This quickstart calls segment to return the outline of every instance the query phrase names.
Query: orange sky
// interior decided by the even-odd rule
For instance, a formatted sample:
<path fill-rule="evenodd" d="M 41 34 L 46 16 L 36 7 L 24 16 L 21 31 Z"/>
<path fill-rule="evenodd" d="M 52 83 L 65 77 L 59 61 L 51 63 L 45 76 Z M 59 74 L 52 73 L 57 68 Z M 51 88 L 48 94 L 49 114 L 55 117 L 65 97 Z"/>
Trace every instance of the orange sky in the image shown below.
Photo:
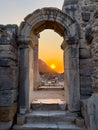
<path fill-rule="evenodd" d="M 20 25 L 20 24 L 26 16 L 34 11 L 34 10 L 45 7 L 54 7 L 62 9 L 62 7 L 64 0 L 32 0 L 1 0 L 0 9 L 0 24 L 16 24 Z M 60 49 L 60 45 L 62 41 L 62 38 L 60 36 L 53 32 L 47 33 L 47 31 L 41 33 L 40 43 L 41 47 L 40 50 L 40 55 L 39 57 L 43 60 L 49 65 L 52 64 L 54 64 L 58 67 L 55 69 L 59 72 L 62 72 L 63 70 L 63 64 L 62 55 L 63 51 Z"/>
<path fill-rule="evenodd" d="M 53 31 L 51 30 L 46 30 L 40 33 L 39 46 L 39 58 L 46 62 L 50 67 L 51 64 L 55 64 L 56 66 L 55 71 L 59 72 L 59 73 L 63 72 L 63 51 L 60 47 L 61 44 L 63 40 L 63 38 Z"/>

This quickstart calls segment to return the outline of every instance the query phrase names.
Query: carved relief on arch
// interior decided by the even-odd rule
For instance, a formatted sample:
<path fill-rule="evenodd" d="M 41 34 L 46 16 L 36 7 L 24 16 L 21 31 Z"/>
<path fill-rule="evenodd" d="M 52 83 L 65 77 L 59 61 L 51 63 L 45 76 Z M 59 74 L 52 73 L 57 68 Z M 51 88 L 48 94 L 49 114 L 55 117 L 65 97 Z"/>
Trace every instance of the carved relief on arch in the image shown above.
<path fill-rule="evenodd" d="M 60 10 L 56 8 L 41 8 L 43 9 L 39 9 L 34 12 L 33 13 L 28 15 L 24 20 L 25 21 L 21 23 L 19 30 L 19 36 L 24 37 L 30 37 L 33 31 L 33 34 L 38 34 L 45 29 L 52 29 L 58 33 L 60 35 L 64 37 L 65 37 L 65 33 L 68 37 L 72 37 L 76 38 L 78 35 L 77 26 L 76 21 L 75 21 L 67 14 L 66 14 Z"/>

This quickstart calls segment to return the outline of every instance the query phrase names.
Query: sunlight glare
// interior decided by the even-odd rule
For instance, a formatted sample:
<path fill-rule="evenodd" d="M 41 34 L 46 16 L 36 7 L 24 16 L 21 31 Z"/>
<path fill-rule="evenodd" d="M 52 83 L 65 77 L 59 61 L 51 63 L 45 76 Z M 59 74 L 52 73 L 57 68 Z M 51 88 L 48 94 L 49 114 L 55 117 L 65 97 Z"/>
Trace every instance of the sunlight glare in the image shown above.
<path fill-rule="evenodd" d="M 51 69 L 55 69 L 56 67 L 56 65 L 54 64 L 52 64 L 50 65 Z"/>

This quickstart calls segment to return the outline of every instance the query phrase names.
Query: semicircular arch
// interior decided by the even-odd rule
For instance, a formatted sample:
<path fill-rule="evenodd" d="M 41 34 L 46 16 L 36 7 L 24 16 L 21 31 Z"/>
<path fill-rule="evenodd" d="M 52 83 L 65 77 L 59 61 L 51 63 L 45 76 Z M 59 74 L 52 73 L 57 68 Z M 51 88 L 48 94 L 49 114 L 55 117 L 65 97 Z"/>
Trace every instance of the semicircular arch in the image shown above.
<path fill-rule="evenodd" d="M 32 37 L 32 33 L 36 35 L 38 34 L 45 29 L 52 29 L 56 32 L 61 36 L 65 37 L 66 34 L 68 38 L 69 37 L 75 37 L 76 34 L 77 36 L 76 25 L 76 21 L 72 19 L 69 15 L 64 13 L 62 10 L 55 8 L 51 7 L 47 7 L 47 8 L 38 9 L 36 10 L 32 13 L 25 17 L 23 22 L 21 24 L 19 28 L 19 36 L 20 38 L 24 38 L 25 36 L 25 39 L 28 38 Z"/>

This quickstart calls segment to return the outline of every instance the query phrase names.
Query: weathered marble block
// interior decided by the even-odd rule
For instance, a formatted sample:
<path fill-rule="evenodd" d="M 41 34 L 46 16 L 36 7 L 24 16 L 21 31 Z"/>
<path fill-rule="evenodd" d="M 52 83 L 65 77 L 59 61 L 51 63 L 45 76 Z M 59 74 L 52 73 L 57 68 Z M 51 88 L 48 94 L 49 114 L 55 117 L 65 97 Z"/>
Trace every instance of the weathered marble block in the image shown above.
<path fill-rule="evenodd" d="M 65 64 L 65 69 L 75 69 L 76 70 L 78 68 L 79 64 L 79 59 L 75 58 L 68 58 L 66 57 L 65 61 L 66 59 L 66 64 L 65 62 L 66 66 Z"/>
<path fill-rule="evenodd" d="M 2 58 L 1 60 L 0 58 L 0 67 L 4 67 L 13 66 L 17 66 L 17 64 L 18 64 L 15 60 L 6 58 Z"/>
<path fill-rule="evenodd" d="M 82 100 L 81 103 L 81 111 L 83 116 L 85 120 L 85 123 L 87 130 L 98 130 L 98 94 L 96 93 L 95 93 L 87 100 Z"/>
<path fill-rule="evenodd" d="M 0 52 L 3 51 L 10 51 L 16 54 L 17 54 L 17 50 L 14 46 L 10 45 L 0 45 Z"/>
<path fill-rule="evenodd" d="M 0 59 L 3 58 L 7 58 L 15 60 L 17 60 L 18 55 L 10 51 L 0 51 Z"/>
<path fill-rule="evenodd" d="M 0 129 L 3 130 L 9 130 L 11 127 L 13 123 L 13 120 L 6 122 L 0 122 Z"/>
<path fill-rule="evenodd" d="M 17 110 L 17 103 L 13 103 L 15 104 L 11 104 L 13 105 L 9 107 L 0 107 L 0 122 L 7 122 L 12 121 L 15 114 Z"/>
<path fill-rule="evenodd" d="M 79 57 L 82 59 L 82 58 L 86 59 L 84 58 L 90 58 L 91 56 L 91 52 L 89 48 L 87 49 L 81 48 L 83 49 L 80 49 Z"/>
<path fill-rule="evenodd" d="M 66 69 L 66 71 L 65 69 L 66 75 L 64 75 L 64 77 L 66 84 L 66 91 L 65 89 L 67 95 L 69 99 L 67 99 L 68 101 L 66 102 L 70 101 L 69 102 L 68 106 L 69 104 L 69 110 L 72 111 L 78 111 L 80 107 L 79 101 L 80 97 L 80 93 L 77 92 L 80 91 L 79 87 L 77 87 L 77 84 L 79 84 L 79 77 L 77 77 L 78 71 L 76 71 L 73 69 L 68 69 L 70 70 Z M 74 94 L 72 90 L 73 90 L 77 93 L 77 97 L 75 94 L 75 92 Z M 74 105 L 73 103 L 74 101 Z"/>
<path fill-rule="evenodd" d="M 17 48 L 17 44 L 15 42 L 11 42 L 11 40 L 10 39 L 6 37 L 2 37 L 1 39 L 0 37 L 0 45 L 12 45 L 12 46 Z"/>
<path fill-rule="evenodd" d="M 89 76 L 90 77 L 92 73 L 92 68 L 89 67 L 89 68 L 84 67 L 86 68 L 81 68 L 79 73 L 81 74 L 79 75 L 85 76 Z"/>
<path fill-rule="evenodd" d="M 83 84 L 80 90 L 81 94 L 82 95 L 87 96 L 91 96 L 92 92 L 92 86 L 88 85 L 84 85 L 83 87 Z"/>
<path fill-rule="evenodd" d="M 65 50 L 66 56 L 68 54 L 70 58 L 75 58 L 79 57 L 79 51 L 78 44 L 76 44 L 72 45 L 66 46 L 66 52 Z"/>
<path fill-rule="evenodd" d="M 1 37 L 3 38 L 0 38 L 0 45 L 3 45 L 10 44 L 10 39 L 4 37 L 5 38 Z"/>
<path fill-rule="evenodd" d="M 82 76 L 80 76 L 80 91 L 81 95 L 90 96 L 91 96 L 92 92 L 92 79 L 89 75 L 89 77 L 84 75 Z"/>
<path fill-rule="evenodd" d="M 87 76 L 80 76 L 80 80 L 81 84 L 85 85 L 89 85 L 92 84 L 92 78 Z"/>
<path fill-rule="evenodd" d="M 3 106 L 1 107 L 6 106 L 10 106 L 15 102 L 17 101 L 17 90 L 3 90 L 5 91 L 0 91 L 0 107 Z"/>
<path fill-rule="evenodd" d="M 0 75 L 6 75 L 13 76 L 11 75 L 16 76 L 18 69 L 17 67 L 12 66 L 10 67 L 0 67 Z"/>
<path fill-rule="evenodd" d="M 85 59 L 80 59 L 79 62 L 79 67 L 82 68 L 87 68 L 92 67 L 92 58 L 89 58 Z"/>
<path fill-rule="evenodd" d="M 7 90 L 16 89 L 18 86 L 18 68 L 16 67 L 0 67 L 0 91 L 3 90 Z"/>
<path fill-rule="evenodd" d="M 84 12 L 82 12 L 82 20 L 86 22 L 88 22 L 90 19 L 90 13 Z"/>

